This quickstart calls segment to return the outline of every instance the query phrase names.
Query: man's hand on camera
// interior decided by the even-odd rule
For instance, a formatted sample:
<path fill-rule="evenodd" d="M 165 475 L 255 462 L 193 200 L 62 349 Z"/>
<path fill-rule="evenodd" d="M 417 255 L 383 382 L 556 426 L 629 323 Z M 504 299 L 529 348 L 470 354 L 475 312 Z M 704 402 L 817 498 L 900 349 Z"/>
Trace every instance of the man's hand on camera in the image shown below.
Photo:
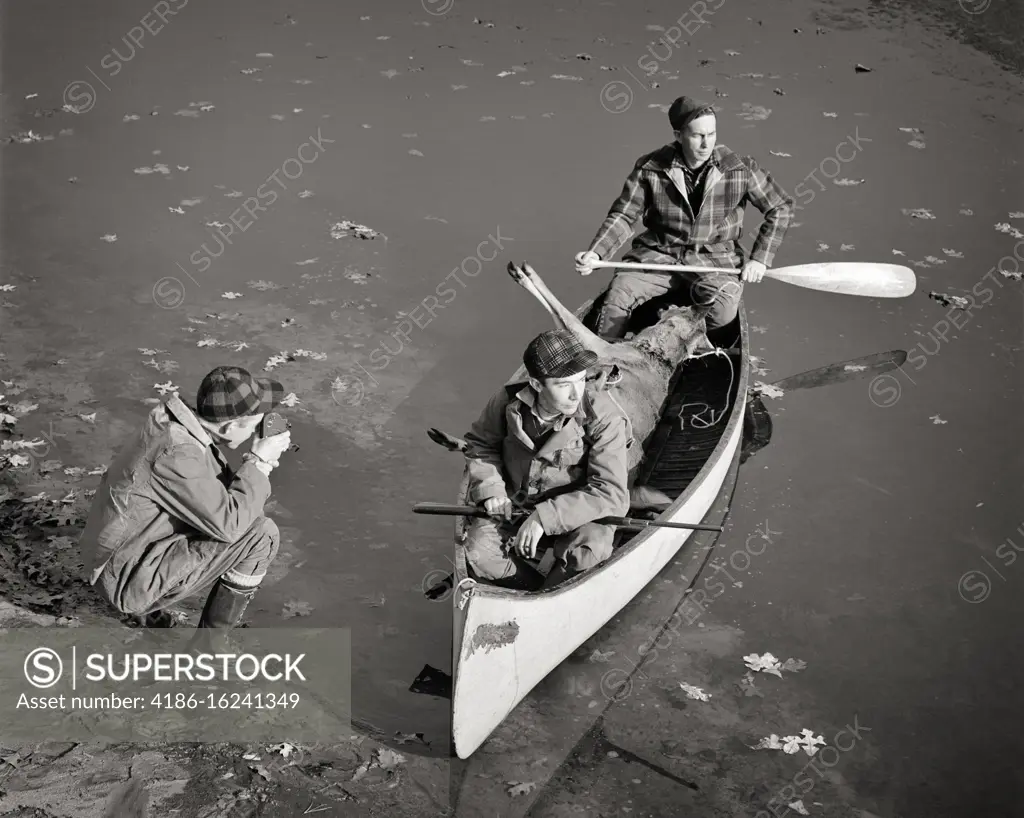
<path fill-rule="evenodd" d="M 258 457 L 276 466 L 280 455 L 291 446 L 290 431 L 286 431 L 267 438 L 259 438 L 254 441 L 251 447 L 251 452 Z"/>

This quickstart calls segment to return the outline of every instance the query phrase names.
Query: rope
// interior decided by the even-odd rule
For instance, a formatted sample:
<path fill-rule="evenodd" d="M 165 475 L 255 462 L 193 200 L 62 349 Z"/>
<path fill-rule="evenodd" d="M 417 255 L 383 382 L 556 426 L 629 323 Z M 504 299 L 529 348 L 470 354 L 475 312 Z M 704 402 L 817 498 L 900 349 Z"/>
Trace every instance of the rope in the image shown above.
<path fill-rule="evenodd" d="M 728 414 L 730 406 L 730 397 L 735 375 L 735 369 L 731 356 L 721 348 L 716 348 L 712 351 L 693 356 L 695 359 L 705 357 L 709 355 L 723 355 L 729 363 L 730 373 L 729 387 L 726 392 L 725 401 L 721 410 L 716 417 L 710 405 L 704 402 L 691 402 L 683 404 L 679 411 L 678 416 L 681 430 L 685 429 L 685 411 L 688 406 L 701 406 L 705 409 L 693 415 L 690 420 L 692 426 L 699 429 L 706 429 L 715 426 Z M 701 416 L 710 412 L 710 420 L 704 420 Z"/>

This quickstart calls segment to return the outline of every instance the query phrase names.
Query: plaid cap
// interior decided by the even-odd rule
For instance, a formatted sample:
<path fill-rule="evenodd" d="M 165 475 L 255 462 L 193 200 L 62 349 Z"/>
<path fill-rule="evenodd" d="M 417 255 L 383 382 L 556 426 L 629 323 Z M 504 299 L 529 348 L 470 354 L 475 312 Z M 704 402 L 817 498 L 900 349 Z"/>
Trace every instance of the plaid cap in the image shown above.
<path fill-rule="evenodd" d="M 668 112 L 668 117 L 673 130 L 682 130 L 692 121 L 707 113 L 714 114 L 714 109 L 711 104 L 686 96 L 680 96 L 671 105 Z"/>
<path fill-rule="evenodd" d="M 280 403 L 284 395 L 283 385 L 269 378 L 255 378 L 246 370 L 239 367 L 223 366 L 211 371 L 203 380 L 198 390 L 196 406 L 199 417 L 212 422 L 223 422 L 269 412 Z"/>
<path fill-rule="evenodd" d="M 587 370 L 600 360 L 597 354 L 585 348 L 573 334 L 566 330 L 551 330 L 540 334 L 531 342 L 524 353 L 523 360 L 529 374 L 537 378 L 566 378 Z"/>

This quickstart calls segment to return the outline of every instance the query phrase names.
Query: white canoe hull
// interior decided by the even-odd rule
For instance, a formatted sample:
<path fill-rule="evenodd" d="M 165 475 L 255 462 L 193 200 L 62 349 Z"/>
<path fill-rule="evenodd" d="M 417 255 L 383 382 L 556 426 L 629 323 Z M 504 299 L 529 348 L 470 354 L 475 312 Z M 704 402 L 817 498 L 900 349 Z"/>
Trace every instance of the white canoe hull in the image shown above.
<path fill-rule="evenodd" d="M 605 563 L 550 590 L 531 593 L 507 590 L 462 578 L 453 595 L 453 654 L 452 735 L 456 756 L 467 759 L 527 695 L 546 676 L 630 602 L 676 555 L 694 532 L 679 529 L 647 528 L 637 534 Z M 744 348 L 736 374 L 739 381 L 736 401 L 720 440 L 700 473 L 659 520 L 699 524 L 717 498 L 742 441 L 744 400 L 747 384 L 747 356 Z M 604 678 L 601 691 L 611 699 L 624 679 Z M 457 545 L 457 577 L 466 577 L 464 553 Z M 466 521 L 460 518 L 455 530 L 458 542 Z M 459 493 L 462 498 L 466 485 L 465 475 Z M 518 371 L 511 381 L 524 375 Z M 741 343 L 747 342 L 743 331 Z"/>

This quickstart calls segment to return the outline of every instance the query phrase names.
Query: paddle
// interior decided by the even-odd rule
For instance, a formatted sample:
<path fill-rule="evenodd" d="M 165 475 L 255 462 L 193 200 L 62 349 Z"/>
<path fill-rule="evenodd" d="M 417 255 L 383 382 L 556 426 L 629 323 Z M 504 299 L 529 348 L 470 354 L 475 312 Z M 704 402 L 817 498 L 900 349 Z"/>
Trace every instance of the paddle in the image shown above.
<path fill-rule="evenodd" d="M 626 528 L 645 528 L 649 527 L 672 528 L 700 531 L 723 531 L 722 526 L 706 526 L 698 524 L 667 522 L 652 521 L 635 518 L 607 516 L 595 521 L 596 522 Z M 438 515 L 477 517 L 492 517 L 485 510 L 477 506 L 461 505 L 450 505 L 438 503 L 424 502 L 415 504 L 413 508 L 414 513 Z"/>
<path fill-rule="evenodd" d="M 811 289 L 842 294 L 875 297 L 901 298 L 911 295 L 916 289 L 916 276 L 912 270 L 903 266 L 881 263 L 855 262 L 827 262 L 792 266 L 765 270 L 765 277 Z M 589 265 L 594 268 L 735 274 L 741 273 L 736 269 L 649 263 L 598 261 Z"/>

